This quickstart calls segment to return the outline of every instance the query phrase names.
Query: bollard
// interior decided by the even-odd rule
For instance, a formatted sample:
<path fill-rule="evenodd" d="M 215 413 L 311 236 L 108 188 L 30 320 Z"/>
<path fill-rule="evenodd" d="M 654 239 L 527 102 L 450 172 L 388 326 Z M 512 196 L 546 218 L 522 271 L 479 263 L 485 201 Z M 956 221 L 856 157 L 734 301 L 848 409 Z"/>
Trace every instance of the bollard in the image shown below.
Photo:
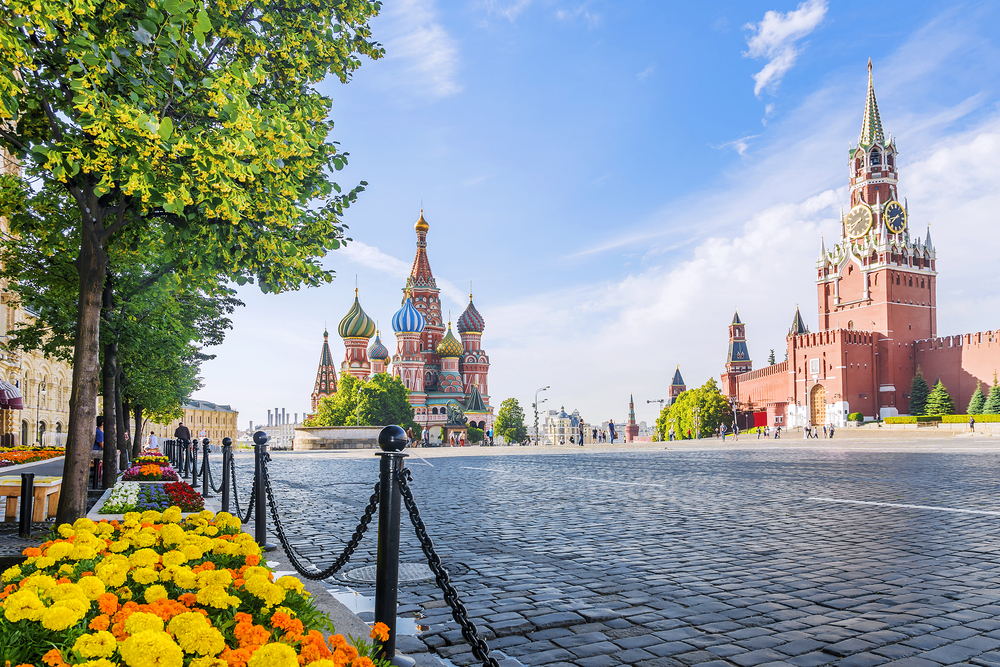
<path fill-rule="evenodd" d="M 33 487 L 34 473 L 21 473 L 21 491 L 20 502 L 21 500 L 18 535 L 22 538 L 30 538 L 31 534 L 33 501 Z"/>
<path fill-rule="evenodd" d="M 193 441 L 190 452 L 191 456 L 191 461 L 192 475 L 190 485 L 197 491 L 199 473 L 198 464 L 198 441 L 196 437 Z M 202 473 L 204 472 L 202 468 Z"/>
<path fill-rule="evenodd" d="M 183 472 L 182 476 L 186 479 L 190 479 L 190 474 L 188 462 L 189 462 L 188 452 L 189 448 L 189 440 L 181 440 L 179 453 L 180 459 L 180 465 Z"/>
<path fill-rule="evenodd" d="M 232 453 L 231 448 L 232 442 L 231 438 L 227 437 L 222 440 L 223 453 L 222 462 L 222 480 L 221 503 L 223 512 L 229 512 L 230 504 L 231 468 L 231 461 Z"/>
<path fill-rule="evenodd" d="M 378 441 L 382 451 L 376 454 L 380 457 L 380 486 L 374 616 L 376 621 L 386 624 L 389 629 L 388 640 L 382 643 L 382 658 L 392 661 L 395 665 L 413 664 L 410 659 L 395 655 L 399 560 L 401 493 L 398 478 L 403 469 L 403 459 L 408 455 L 401 452 L 407 443 L 406 433 L 400 426 L 386 426 L 380 433 Z"/>
<path fill-rule="evenodd" d="M 255 447 L 255 474 L 254 478 L 255 490 L 255 540 L 263 551 L 273 551 L 277 546 L 266 542 L 266 519 L 267 507 L 266 492 L 263 479 L 264 458 L 266 454 L 266 444 L 269 438 L 264 431 L 256 431 L 253 436 Z"/>
<path fill-rule="evenodd" d="M 210 441 L 207 437 L 202 440 L 203 451 L 202 470 L 202 496 L 206 499 L 215 497 L 211 493 L 208 471 L 209 471 L 209 445 Z"/>

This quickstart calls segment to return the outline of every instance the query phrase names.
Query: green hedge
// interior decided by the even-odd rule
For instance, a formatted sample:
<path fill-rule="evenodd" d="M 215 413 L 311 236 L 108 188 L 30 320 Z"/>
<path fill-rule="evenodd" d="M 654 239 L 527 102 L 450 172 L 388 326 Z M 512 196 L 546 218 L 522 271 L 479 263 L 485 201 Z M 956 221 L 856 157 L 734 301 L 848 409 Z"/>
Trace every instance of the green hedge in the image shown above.
<path fill-rule="evenodd" d="M 916 423 L 918 418 L 915 416 L 896 416 L 894 417 L 887 417 L 884 419 L 884 423 L 889 424 L 912 424 Z"/>
<path fill-rule="evenodd" d="M 859 412 L 855 412 L 848 415 L 848 420 L 860 423 L 864 421 L 864 417 L 863 413 Z"/>
<path fill-rule="evenodd" d="M 968 423 L 970 415 L 945 415 L 940 418 L 943 423 Z M 984 415 L 972 415 L 977 423 L 995 423 L 1000 422 L 1000 415 L 996 414 L 986 414 Z"/>
<path fill-rule="evenodd" d="M 912 424 L 920 422 L 935 422 L 942 421 L 943 417 L 939 415 L 922 415 L 920 416 L 906 416 L 886 417 L 883 421 L 887 424 Z M 953 415 L 945 416 L 945 418 L 954 416 Z"/>

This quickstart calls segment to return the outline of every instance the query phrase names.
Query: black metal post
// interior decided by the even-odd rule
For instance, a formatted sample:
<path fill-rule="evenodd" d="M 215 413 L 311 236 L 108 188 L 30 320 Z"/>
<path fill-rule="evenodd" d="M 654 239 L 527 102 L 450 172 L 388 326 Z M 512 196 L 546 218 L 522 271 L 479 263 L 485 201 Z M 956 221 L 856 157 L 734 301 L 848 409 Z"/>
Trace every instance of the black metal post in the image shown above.
<path fill-rule="evenodd" d="M 231 449 L 232 439 L 227 437 L 222 440 L 223 453 L 222 460 L 222 484 L 221 499 L 222 511 L 228 513 L 230 508 L 231 465 L 231 461 L 232 453 Z"/>
<path fill-rule="evenodd" d="M 376 454 L 380 457 L 380 487 L 374 615 L 376 622 L 381 622 L 389 626 L 388 639 L 382 643 L 382 657 L 398 664 L 414 664 L 400 660 L 395 654 L 399 560 L 401 493 L 398 476 L 403 470 L 403 459 L 408 455 L 401 452 L 408 442 L 405 432 L 398 426 L 386 426 L 379 434 L 379 445 L 383 451 Z"/>
<path fill-rule="evenodd" d="M 180 447 L 181 467 L 183 470 L 183 477 L 186 479 L 190 479 L 189 459 L 189 449 L 190 441 L 186 439 L 180 441 Z"/>
<path fill-rule="evenodd" d="M 197 490 L 199 473 L 198 466 L 198 440 L 195 438 L 190 448 L 191 465 L 192 475 L 190 485 Z"/>
<path fill-rule="evenodd" d="M 33 502 L 33 487 L 34 473 L 21 473 L 21 486 L 19 526 L 19 537 L 24 538 L 30 538 L 31 534 Z"/>
<path fill-rule="evenodd" d="M 256 431 L 253 437 L 255 445 L 255 475 L 254 479 L 255 491 L 255 540 L 263 551 L 273 551 L 277 546 L 266 542 L 266 523 L 267 507 L 266 492 L 263 477 L 264 458 L 267 454 L 267 443 L 269 438 L 264 431 Z"/>
<path fill-rule="evenodd" d="M 206 499 L 215 497 L 211 493 L 211 488 L 208 475 L 209 465 L 209 445 L 210 441 L 206 436 L 202 442 L 203 449 L 202 474 L 202 496 Z"/>

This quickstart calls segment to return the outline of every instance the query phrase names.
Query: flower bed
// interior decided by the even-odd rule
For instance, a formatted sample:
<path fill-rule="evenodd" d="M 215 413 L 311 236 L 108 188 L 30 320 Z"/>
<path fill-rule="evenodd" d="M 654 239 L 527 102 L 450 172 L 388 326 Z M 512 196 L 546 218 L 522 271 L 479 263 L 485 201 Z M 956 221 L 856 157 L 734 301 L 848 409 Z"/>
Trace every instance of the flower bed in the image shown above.
<path fill-rule="evenodd" d="M 169 459 L 165 456 L 161 455 L 158 453 L 155 454 L 144 452 L 136 459 L 136 463 L 140 465 L 146 465 L 153 464 L 161 466 L 167 466 L 169 463 Z"/>
<path fill-rule="evenodd" d="M 129 513 L 123 523 L 83 519 L 59 526 L 53 539 L 23 553 L 28 557 L 24 564 L 7 569 L 0 578 L 5 587 L 0 595 L 0 646 L 11 665 L 84 665 L 91 667 L 287 667 L 388 667 L 388 661 L 373 659 L 380 646 L 340 635 L 323 636 L 334 629 L 328 617 L 317 610 L 297 578 L 285 576 L 275 580 L 272 571 L 260 565 L 260 549 L 249 534 L 240 532 L 240 521 L 226 513 L 201 512 L 181 521 L 180 508 L 172 507 L 164 512 Z M 371 635 L 385 641 L 387 629 L 377 624 Z"/>
<path fill-rule="evenodd" d="M 204 499 L 188 483 L 180 482 L 163 485 L 144 485 L 137 482 L 120 482 L 115 486 L 110 495 L 99 510 L 99 514 L 124 514 L 128 512 L 141 512 L 149 510 L 162 511 L 174 505 L 178 506 L 183 512 L 199 511 L 204 509 Z"/>
<path fill-rule="evenodd" d="M 135 465 L 124 472 L 122 478 L 126 481 L 178 481 L 178 476 L 176 471 L 170 466 L 163 466 L 156 464 L 147 464 L 145 465 Z"/>
<path fill-rule="evenodd" d="M 66 455 L 65 454 L 65 448 L 19 446 L 10 448 L 0 448 L 0 467 L 4 467 L 42 461 Z"/>

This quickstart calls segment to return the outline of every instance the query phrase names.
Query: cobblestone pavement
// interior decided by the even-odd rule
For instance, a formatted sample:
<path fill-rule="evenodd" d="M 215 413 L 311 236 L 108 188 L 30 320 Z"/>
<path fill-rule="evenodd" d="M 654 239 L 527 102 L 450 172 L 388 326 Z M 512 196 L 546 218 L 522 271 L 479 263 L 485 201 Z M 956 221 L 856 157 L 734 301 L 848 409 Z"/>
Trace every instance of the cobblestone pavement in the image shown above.
<path fill-rule="evenodd" d="M 416 500 L 442 559 L 460 573 L 453 578 L 471 615 L 505 664 L 594 667 L 622 665 L 736 667 L 771 665 L 861 667 L 931 667 L 956 664 L 1000 667 L 1000 594 L 998 453 L 963 454 L 798 449 L 663 451 L 565 454 L 408 459 Z M 270 467 L 283 522 L 301 553 L 323 568 L 349 538 L 377 479 L 377 459 L 344 459 L 275 455 Z M 420 637 L 400 637 L 399 647 L 424 664 L 476 664 L 432 581 L 400 585 L 400 616 L 422 614 Z M 401 561 L 422 562 L 419 546 L 405 521 Z M 374 527 L 348 567 L 374 564 Z M 247 492 L 253 470 L 250 457 L 238 458 L 240 487 Z M 837 503 L 813 497 L 924 506 L 929 509 Z"/>

